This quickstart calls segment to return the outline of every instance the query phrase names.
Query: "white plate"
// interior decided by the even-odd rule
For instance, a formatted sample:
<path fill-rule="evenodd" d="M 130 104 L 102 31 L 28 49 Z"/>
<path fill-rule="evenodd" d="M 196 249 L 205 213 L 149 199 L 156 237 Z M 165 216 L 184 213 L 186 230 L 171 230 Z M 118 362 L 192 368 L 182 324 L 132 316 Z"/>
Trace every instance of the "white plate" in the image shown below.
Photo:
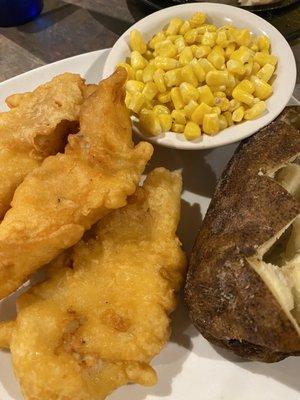
<path fill-rule="evenodd" d="M 109 400 L 299 400 L 300 383 L 299 374 L 300 360 L 293 357 L 273 365 L 244 361 L 223 350 L 213 346 L 200 336 L 188 320 L 182 301 L 180 306 L 173 317 L 173 334 L 170 342 L 158 357 L 154 359 L 153 364 L 159 375 L 159 384 L 152 388 L 145 388 L 133 385 L 121 388 L 111 396 Z M 230 145 L 217 149 L 192 152 L 156 147 L 149 169 L 159 166 L 164 166 L 172 169 L 182 169 L 184 183 L 182 217 L 179 232 L 185 246 L 190 249 L 194 237 L 207 208 L 218 177 L 237 145 Z M 15 92 L 30 90 L 59 73 L 68 71 L 82 74 L 91 82 L 96 82 L 101 78 L 103 66 L 109 51 L 105 50 L 84 54 L 42 67 L 6 81 L 0 84 L 0 109 L 4 108 L 3 100 L 9 95 Z M 18 385 L 13 375 L 9 352 L 0 352 L 0 400 L 22 400 Z M 8 318 L 14 312 L 13 299 L 0 303 L 0 319 Z"/>
<path fill-rule="evenodd" d="M 209 21 L 219 26 L 227 24 L 232 24 L 238 27 L 246 27 L 256 35 L 266 34 L 270 39 L 272 47 L 272 53 L 277 56 L 279 60 L 276 72 L 277 76 L 273 85 L 274 93 L 267 101 L 267 112 L 257 119 L 227 128 L 215 136 L 202 135 L 201 138 L 191 142 L 185 139 L 184 135 L 170 132 L 157 136 L 143 136 L 135 125 L 136 131 L 145 139 L 163 146 L 174 148 L 189 149 L 191 150 L 212 148 L 235 142 L 245 138 L 251 135 L 255 132 L 275 119 L 289 101 L 294 89 L 296 78 L 296 66 L 294 57 L 291 48 L 279 31 L 265 20 L 250 12 L 239 8 L 223 4 L 205 3 L 193 3 L 166 8 L 148 16 L 135 24 L 122 35 L 115 44 L 105 63 L 104 72 L 105 76 L 110 75 L 113 71 L 118 63 L 125 60 L 130 54 L 129 44 L 129 34 L 132 29 L 139 29 L 147 41 L 156 33 L 162 29 L 169 22 L 171 18 L 178 17 L 185 19 L 190 18 L 192 14 L 198 11 L 204 12 L 208 17 Z"/>

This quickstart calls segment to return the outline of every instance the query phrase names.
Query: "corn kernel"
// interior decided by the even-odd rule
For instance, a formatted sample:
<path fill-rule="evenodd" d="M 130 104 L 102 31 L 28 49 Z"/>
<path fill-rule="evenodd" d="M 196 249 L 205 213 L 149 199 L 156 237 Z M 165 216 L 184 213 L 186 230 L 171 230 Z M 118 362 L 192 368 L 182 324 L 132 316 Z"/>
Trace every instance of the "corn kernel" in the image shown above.
<path fill-rule="evenodd" d="M 158 117 L 153 111 L 151 111 L 147 113 L 142 113 L 139 117 L 139 127 L 141 131 L 149 135 L 153 135 L 154 136 L 158 135 L 162 133 L 162 129 L 159 118 Z"/>
<path fill-rule="evenodd" d="M 180 54 L 178 59 L 181 65 L 185 65 L 190 63 L 193 59 L 194 56 L 193 55 L 192 49 L 189 47 L 185 47 L 181 53 Z"/>
<path fill-rule="evenodd" d="M 184 39 L 187 44 L 192 44 L 196 42 L 198 37 L 198 33 L 197 29 L 192 29 L 188 31 L 187 31 L 185 35 L 184 34 Z"/>
<path fill-rule="evenodd" d="M 198 101 L 197 100 L 199 96 L 199 92 L 194 86 L 187 82 L 184 82 L 179 85 L 180 89 L 183 100 L 185 104 L 187 104 L 192 100 Z"/>
<path fill-rule="evenodd" d="M 227 60 L 230 59 L 231 54 L 235 51 L 236 46 L 235 43 L 229 43 L 225 50 L 225 56 Z"/>
<path fill-rule="evenodd" d="M 251 104 L 252 106 L 253 100 L 254 98 L 252 94 L 248 93 L 242 89 L 236 88 L 232 91 L 232 97 L 237 100 L 250 106 Z"/>
<path fill-rule="evenodd" d="M 117 64 L 118 67 L 122 67 L 126 69 L 127 73 L 127 79 L 134 79 L 135 75 L 135 72 L 133 68 L 128 63 L 124 62 Z"/>
<path fill-rule="evenodd" d="M 257 73 L 260 69 L 260 65 L 256 62 L 253 63 L 252 74 L 257 74 Z"/>
<path fill-rule="evenodd" d="M 244 46 L 241 46 L 240 48 L 236 50 L 230 55 L 230 59 L 236 60 L 242 62 L 243 64 L 249 61 L 249 59 L 251 56 L 251 52 L 249 48 Z"/>
<path fill-rule="evenodd" d="M 149 43 L 149 47 L 154 50 L 157 43 L 166 39 L 165 33 L 162 31 L 159 32 L 155 35 L 153 37 L 150 41 Z"/>
<path fill-rule="evenodd" d="M 150 64 L 148 64 L 143 71 L 143 81 L 144 83 L 151 82 L 153 79 L 153 75 L 155 71 L 156 70 L 154 66 Z"/>
<path fill-rule="evenodd" d="M 198 46 L 194 44 L 193 43 L 190 47 L 190 48 L 192 51 L 193 56 L 195 56 L 197 49 L 198 51 Z"/>
<path fill-rule="evenodd" d="M 219 120 L 220 130 L 222 130 L 226 128 L 227 128 L 228 125 L 226 117 L 223 115 L 219 115 Z"/>
<path fill-rule="evenodd" d="M 258 49 L 261 51 L 266 50 L 268 51 L 270 47 L 270 42 L 269 38 L 264 35 L 262 35 L 258 37 L 257 40 Z"/>
<path fill-rule="evenodd" d="M 206 85 L 199 87 L 198 90 L 200 95 L 199 98 L 200 102 L 202 102 L 210 106 L 213 106 L 214 104 L 214 97 L 210 88 Z"/>
<path fill-rule="evenodd" d="M 242 30 L 238 30 L 236 35 L 235 38 L 236 43 L 240 46 L 244 45 L 245 46 L 249 46 L 250 42 L 251 42 L 251 38 L 250 31 L 247 29 L 240 29 Z"/>
<path fill-rule="evenodd" d="M 177 53 L 177 49 L 175 45 L 168 39 L 165 40 L 160 42 L 155 46 L 155 52 L 157 56 L 168 57 L 172 58 L 176 57 Z"/>
<path fill-rule="evenodd" d="M 200 26 L 204 23 L 206 18 L 205 14 L 201 12 L 196 12 L 192 17 L 189 22 L 190 22 L 190 26 L 193 28 L 199 27 Z"/>
<path fill-rule="evenodd" d="M 177 49 L 177 52 L 180 53 L 183 51 L 186 46 L 186 44 L 183 37 L 181 36 L 177 39 L 176 39 L 174 43 Z"/>
<path fill-rule="evenodd" d="M 191 29 L 190 22 L 188 21 L 184 21 L 184 22 L 181 26 L 180 30 L 179 31 L 180 35 L 184 35 Z"/>
<path fill-rule="evenodd" d="M 201 133 L 201 129 L 199 125 L 194 122 L 190 121 L 186 124 L 184 131 L 184 136 L 185 136 L 187 140 L 194 140 L 200 137 Z"/>
<path fill-rule="evenodd" d="M 266 82 L 268 82 L 272 76 L 275 70 L 275 67 L 272 65 L 268 63 L 267 63 L 256 73 L 257 77 Z"/>
<path fill-rule="evenodd" d="M 216 26 L 211 24 L 206 24 L 202 25 L 202 26 L 198 28 L 200 33 L 210 32 L 214 32 L 214 34 L 217 30 Z"/>
<path fill-rule="evenodd" d="M 228 72 L 226 71 L 222 71 L 212 70 L 214 71 L 209 71 L 206 76 L 206 83 L 210 86 L 218 86 L 225 85 L 225 87 L 228 83 Z"/>
<path fill-rule="evenodd" d="M 217 34 L 216 40 L 216 44 L 223 47 L 222 44 L 222 43 L 226 43 L 227 41 L 227 36 L 225 31 L 219 31 Z"/>
<path fill-rule="evenodd" d="M 244 79 L 235 87 L 238 89 L 240 89 L 246 92 L 251 94 L 253 93 L 255 89 L 254 84 L 250 81 L 246 79 Z"/>
<path fill-rule="evenodd" d="M 174 69 L 180 66 L 177 60 L 173 58 L 158 56 L 154 59 L 154 65 L 158 68 L 162 69 L 166 71 Z"/>
<path fill-rule="evenodd" d="M 179 85 L 182 81 L 181 68 L 177 68 L 166 72 L 164 77 L 165 79 L 165 83 L 167 87 L 179 86 Z"/>
<path fill-rule="evenodd" d="M 130 36 L 129 43 L 132 50 L 135 51 L 140 52 L 138 53 L 143 54 L 146 52 L 147 48 L 147 46 L 141 34 L 138 30 L 135 29 L 130 32 Z"/>
<path fill-rule="evenodd" d="M 166 31 L 166 35 L 176 35 L 178 34 L 180 29 L 184 22 L 183 21 L 181 18 L 174 18 L 173 20 L 172 18 L 168 26 Z"/>
<path fill-rule="evenodd" d="M 182 81 L 189 83 L 194 86 L 197 87 L 198 85 L 198 80 L 195 74 L 191 65 L 187 65 L 181 68 L 181 73 Z"/>
<path fill-rule="evenodd" d="M 157 87 L 156 86 L 153 82 L 147 82 L 142 92 L 146 99 L 150 101 L 157 95 L 158 91 Z"/>
<path fill-rule="evenodd" d="M 170 92 L 166 92 L 164 93 L 159 93 L 157 96 L 158 101 L 163 104 L 169 103 L 171 100 L 171 94 Z"/>
<path fill-rule="evenodd" d="M 203 132 L 209 135 L 214 135 L 218 133 L 220 129 L 219 120 L 218 116 L 216 113 L 213 113 L 209 114 L 205 114 L 203 118 Z"/>
<path fill-rule="evenodd" d="M 176 123 L 173 122 L 172 127 L 172 131 L 176 133 L 183 133 L 184 131 L 185 125 Z"/>
<path fill-rule="evenodd" d="M 244 64 L 240 61 L 231 59 L 229 60 L 228 60 L 226 64 L 228 71 L 232 73 L 241 75 L 245 74 L 245 69 Z"/>
<path fill-rule="evenodd" d="M 146 51 L 143 55 L 146 60 L 149 61 L 154 58 L 153 52 L 150 50 L 146 50 Z"/>
<path fill-rule="evenodd" d="M 184 110 L 187 117 L 188 118 L 190 119 L 192 115 L 192 114 L 198 106 L 198 103 L 196 101 L 192 100 L 190 100 L 190 102 L 186 105 L 184 106 Z"/>
<path fill-rule="evenodd" d="M 201 44 L 204 45 L 212 47 L 216 44 L 216 36 L 217 36 L 215 32 L 210 32 L 206 31 L 203 36 Z"/>
<path fill-rule="evenodd" d="M 217 115 L 221 115 L 221 111 L 220 107 L 216 106 L 214 106 L 213 108 L 212 106 L 211 113 L 216 113 Z"/>
<path fill-rule="evenodd" d="M 173 103 L 175 109 L 183 109 L 183 108 L 185 104 L 184 104 L 180 91 L 181 90 L 177 87 L 171 89 L 171 99 Z"/>
<path fill-rule="evenodd" d="M 198 60 L 194 59 L 190 64 L 197 79 L 199 83 L 203 82 L 205 79 L 205 72 Z"/>
<path fill-rule="evenodd" d="M 199 125 L 203 123 L 204 114 L 211 113 L 212 108 L 208 105 L 204 103 L 201 103 L 193 112 L 191 116 L 191 120 Z"/>
<path fill-rule="evenodd" d="M 241 102 L 235 99 L 231 99 L 233 100 L 230 100 L 229 109 L 229 111 L 233 112 L 235 110 L 239 107 L 241 106 Z"/>
<path fill-rule="evenodd" d="M 176 35 L 170 35 L 168 36 L 168 40 L 169 40 L 173 43 L 175 44 L 175 41 L 180 38 L 182 38 L 182 36 L 178 34 Z"/>
<path fill-rule="evenodd" d="M 221 98 L 219 97 L 224 98 L 226 97 L 226 94 L 222 91 L 216 91 L 212 94 L 216 97 L 214 98 Z"/>
<path fill-rule="evenodd" d="M 215 45 L 213 48 L 213 51 L 217 52 L 219 54 L 224 57 L 225 57 L 225 53 L 224 49 L 220 46 L 219 45 Z"/>
<path fill-rule="evenodd" d="M 219 107 L 220 108 L 222 112 L 228 110 L 230 106 L 230 104 L 229 100 L 225 97 L 218 97 L 218 99 L 220 100 L 216 101 L 217 97 L 215 100 L 215 105 Z"/>
<path fill-rule="evenodd" d="M 164 77 L 165 72 L 161 69 L 157 69 L 153 74 L 153 80 L 159 92 L 162 93 L 166 92 L 166 87 Z"/>
<path fill-rule="evenodd" d="M 171 130 L 172 124 L 172 118 L 170 114 L 159 114 L 158 117 L 162 131 L 162 132 L 166 132 Z"/>
<path fill-rule="evenodd" d="M 223 115 L 224 115 L 227 121 L 227 124 L 229 127 L 233 125 L 234 123 L 232 119 L 232 113 L 229 111 L 225 111 Z"/>
<path fill-rule="evenodd" d="M 135 113 L 139 113 L 146 101 L 146 100 L 143 94 L 138 92 L 136 92 L 131 98 L 128 105 L 128 108 Z"/>
<path fill-rule="evenodd" d="M 251 80 L 254 85 L 255 89 L 254 93 L 256 97 L 257 97 L 261 100 L 264 100 L 268 98 L 273 92 L 272 86 L 270 85 L 266 82 L 260 79 L 256 76 L 252 76 L 251 79 Z"/>
<path fill-rule="evenodd" d="M 128 80 L 126 83 L 125 87 L 127 91 L 131 94 L 135 94 L 137 92 L 142 92 L 144 88 L 144 83 L 136 80 Z"/>
<path fill-rule="evenodd" d="M 131 63 L 131 66 L 136 70 L 140 69 L 144 69 L 146 66 L 148 62 L 147 61 L 140 53 L 136 51 L 132 51 L 130 59 Z"/>
<path fill-rule="evenodd" d="M 208 72 L 216 69 L 214 67 L 206 58 L 202 58 L 198 60 L 199 65 L 204 69 L 205 73 L 209 73 Z"/>
<path fill-rule="evenodd" d="M 135 78 L 137 81 L 141 81 L 142 83 L 143 79 L 143 71 L 144 70 L 140 69 L 136 71 L 135 74 Z"/>
<path fill-rule="evenodd" d="M 210 54 L 207 56 L 207 60 L 213 64 L 215 68 L 219 69 L 224 65 L 225 61 L 225 60 L 224 56 L 219 53 L 218 51 L 214 50 L 212 50 Z"/>
<path fill-rule="evenodd" d="M 247 110 L 245 112 L 244 118 L 247 120 L 251 120 L 256 118 L 262 114 L 266 109 L 266 104 L 264 101 L 260 101 Z"/>
<path fill-rule="evenodd" d="M 171 116 L 173 119 L 173 120 L 175 123 L 185 125 L 186 123 L 186 116 L 184 111 L 180 110 L 173 110 L 171 114 Z"/>
<path fill-rule="evenodd" d="M 244 64 L 245 72 L 245 76 L 248 77 L 251 75 L 253 67 L 254 62 L 253 61 L 253 57 L 251 56 L 248 62 Z"/>
<path fill-rule="evenodd" d="M 200 45 L 197 50 L 195 54 L 196 58 L 201 58 L 205 57 L 211 52 L 211 48 L 210 46 Z"/>
<path fill-rule="evenodd" d="M 170 111 L 168 107 L 160 104 L 158 104 L 153 107 L 153 112 L 154 110 L 155 114 L 170 114 Z"/>
<path fill-rule="evenodd" d="M 244 116 L 245 108 L 242 106 L 239 107 L 235 110 L 233 111 L 232 116 L 232 120 L 235 122 L 241 122 Z"/>
<path fill-rule="evenodd" d="M 125 99 L 124 101 L 127 108 L 129 109 L 129 105 L 131 101 L 132 97 L 132 95 L 128 92 L 126 92 Z"/>
<path fill-rule="evenodd" d="M 277 62 L 277 57 L 276 57 L 273 55 L 262 52 L 256 52 L 254 56 L 254 61 L 256 61 L 260 66 L 264 66 L 266 64 L 270 64 L 274 66 L 276 66 Z"/>

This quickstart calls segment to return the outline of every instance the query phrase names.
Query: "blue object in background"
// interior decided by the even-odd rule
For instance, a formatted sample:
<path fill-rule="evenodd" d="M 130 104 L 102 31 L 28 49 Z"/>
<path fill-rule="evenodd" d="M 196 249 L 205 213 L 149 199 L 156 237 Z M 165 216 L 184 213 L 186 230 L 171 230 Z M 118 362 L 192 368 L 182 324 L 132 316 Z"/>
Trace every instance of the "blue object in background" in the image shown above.
<path fill-rule="evenodd" d="M 43 6 L 43 0 L 0 0 L 0 26 L 14 26 L 18 25 L 23 24 L 33 19 L 41 13 Z"/>

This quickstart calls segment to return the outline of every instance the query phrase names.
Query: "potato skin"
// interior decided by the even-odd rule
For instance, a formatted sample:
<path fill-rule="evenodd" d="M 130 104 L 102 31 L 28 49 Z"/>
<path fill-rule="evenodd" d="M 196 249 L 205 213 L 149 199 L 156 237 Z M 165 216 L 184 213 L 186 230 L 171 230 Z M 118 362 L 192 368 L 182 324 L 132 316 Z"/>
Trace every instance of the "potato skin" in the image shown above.
<path fill-rule="evenodd" d="M 255 255 L 256 249 L 282 229 L 300 213 L 300 204 L 280 185 L 264 174 L 283 164 L 300 153 L 300 132 L 282 120 L 298 112 L 294 108 L 287 108 L 274 122 L 241 144 L 230 161 L 218 184 L 213 198 L 198 235 L 192 252 L 185 290 L 185 297 L 191 320 L 201 333 L 210 341 L 233 351 L 240 356 L 250 359 L 268 362 L 274 362 L 291 355 L 300 355 L 300 338 L 295 328 L 273 295 L 260 277 L 247 261 L 247 257 Z"/>

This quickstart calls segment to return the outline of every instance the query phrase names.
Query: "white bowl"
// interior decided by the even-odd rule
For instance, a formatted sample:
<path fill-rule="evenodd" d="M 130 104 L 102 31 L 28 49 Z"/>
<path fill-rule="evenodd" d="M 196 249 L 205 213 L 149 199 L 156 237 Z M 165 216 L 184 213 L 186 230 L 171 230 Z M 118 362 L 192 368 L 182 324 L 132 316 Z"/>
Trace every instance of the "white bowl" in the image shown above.
<path fill-rule="evenodd" d="M 276 71 L 276 78 L 273 84 L 274 93 L 267 101 L 267 112 L 255 120 L 245 122 L 225 129 L 215 136 L 202 135 L 200 139 L 193 141 L 187 141 L 183 135 L 170 132 L 157 136 L 152 137 L 143 135 L 138 129 L 134 121 L 135 130 L 145 139 L 157 144 L 171 148 L 190 149 L 204 149 L 217 147 L 238 141 L 251 135 L 274 120 L 287 104 L 292 95 L 296 80 L 296 65 L 293 53 L 288 43 L 278 30 L 266 21 L 254 14 L 243 9 L 218 3 L 191 3 L 193 4 L 179 5 L 158 11 L 137 22 L 120 37 L 111 50 L 104 67 L 104 76 L 110 75 L 118 63 L 124 60 L 130 55 L 129 36 L 131 30 L 138 29 L 147 41 L 157 32 L 167 25 L 170 20 L 175 17 L 180 17 L 184 19 L 190 18 L 195 12 L 200 11 L 206 14 L 209 21 L 218 26 L 226 24 L 232 24 L 238 27 L 247 28 L 256 35 L 265 34 L 271 39 L 272 53 L 278 57 L 278 65 Z"/>

